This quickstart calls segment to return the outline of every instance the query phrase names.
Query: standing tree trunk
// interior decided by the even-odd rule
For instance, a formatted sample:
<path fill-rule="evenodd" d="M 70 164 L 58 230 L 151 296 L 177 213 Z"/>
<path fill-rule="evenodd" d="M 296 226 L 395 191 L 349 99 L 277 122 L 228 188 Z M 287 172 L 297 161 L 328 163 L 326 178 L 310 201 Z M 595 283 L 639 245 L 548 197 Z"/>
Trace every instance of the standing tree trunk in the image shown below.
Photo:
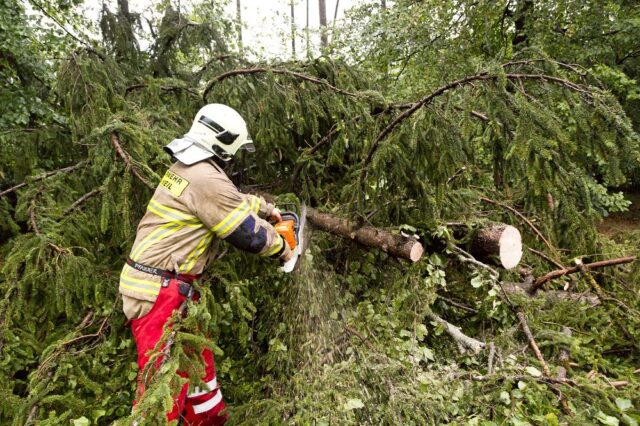
<path fill-rule="evenodd" d="M 521 45 L 526 46 L 528 42 L 527 27 L 530 21 L 531 21 L 530 16 L 533 11 L 534 5 L 534 0 L 522 0 L 518 5 L 515 14 L 515 34 L 511 44 L 514 47 Z"/>
<path fill-rule="evenodd" d="M 321 37 L 321 47 L 326 48 L 328 44 L 328 39 L 326 31 L 327 22 L 326 13 L 326 0 L 319 0 L 319 18 Z"/>
<path fill-rule="evenodd" d="M 242 27 L 241 5 L 241 0 L 236 0 L 236 16 L 238 28 L 238 40 L 239 48 L 242 53 L 243 50 Z"/>
<path fill-rule="evenodd" d="M 291 23 L 291 41 L 292 53 L 292 57 L 295 61 L 296 55 L 296 47 L 295 40 L 296 36 L 295 23 L 295 19 L 294 0 L 290 0 Z"/>
<path fill-rule="evenodd" d="M 306 43 L 306 48 L 307 58 L 311 58 L 310 42 L 309 21 L 310 17 L 309 12 L 309 1 L 311 0 L 306 0 L 306 25 L 305 29 Z"/>

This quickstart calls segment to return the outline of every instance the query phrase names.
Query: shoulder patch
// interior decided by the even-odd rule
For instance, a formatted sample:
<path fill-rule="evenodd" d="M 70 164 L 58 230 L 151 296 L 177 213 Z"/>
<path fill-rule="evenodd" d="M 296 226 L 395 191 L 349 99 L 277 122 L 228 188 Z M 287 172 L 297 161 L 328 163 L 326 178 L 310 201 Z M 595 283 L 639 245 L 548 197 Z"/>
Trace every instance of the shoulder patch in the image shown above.
<path fill-rule="evenodd" d="M 176 197 L 180 196 L 190 183 L 187 179 L 186 179 L 169 170 L 168 169 L 160 182 L 160 185 L 169 191 Z"/>

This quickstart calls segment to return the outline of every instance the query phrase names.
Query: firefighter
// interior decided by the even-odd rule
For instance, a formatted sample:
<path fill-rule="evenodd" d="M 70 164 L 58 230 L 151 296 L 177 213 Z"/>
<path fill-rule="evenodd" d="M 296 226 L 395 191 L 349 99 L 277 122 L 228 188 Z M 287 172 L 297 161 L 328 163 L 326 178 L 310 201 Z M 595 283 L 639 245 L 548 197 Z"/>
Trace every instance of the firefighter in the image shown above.
<path fill-rule="evenodd" d="M 209 104 L 199 110 L 189 131 L 183 138 L 173 140 L 164 149 L 175 162 L 166 172 L 150 201 L 145 214 L 138 226 L 136 238 L 120 277 L 119 290 L 122 296 L 124 313 L 130 321 L 137 348 L 137 359 L 139 371 L 136 399 L 140 398 L 144 390 L 143 370 L 149 359 L 149 353 L 160 340 L 165 323 L 187 298 L 197 300 L 198 296 L 190 284 L 203 272 L 208 260 L 214 255 L 220 240 L 224 240 L 238 248 L 259 255 L 287 261 L 293 256 L 290 247 L 266 219 L 281 220 L 280 211 L 261 197 L 240 193 L 223 171 L 224 164 L 232 159 L 239 150 L 255 151 L 244 120 L 234 109 L 222 104 Z M 187 383 L 175 397 L 173 409 L 167 416 L 168 421 L 182 419 L 185 425 L 218 425 L 226 422 L 225 407 L 216 377 L 213 353 L 206 348 L 202 354 L 205 364 L 204 388 L 195 388 Z M 186 378 L 182 371 L 177 373 Z"/>

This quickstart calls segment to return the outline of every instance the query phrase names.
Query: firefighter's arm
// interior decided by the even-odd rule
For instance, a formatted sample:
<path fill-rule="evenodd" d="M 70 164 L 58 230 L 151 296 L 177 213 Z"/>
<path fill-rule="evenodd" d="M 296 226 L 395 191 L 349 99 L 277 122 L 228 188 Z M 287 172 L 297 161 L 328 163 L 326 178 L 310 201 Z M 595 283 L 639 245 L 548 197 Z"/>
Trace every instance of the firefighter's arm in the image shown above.
<path fill-rule="evenodd" d="M 241 194 L 249 203 L 253 212 L 261 218 L 266 219 L 279 215 L 279 210 L 272 204 L 267 202 L 262 196 L 258 196 L 250 194 Z M 277 211 L 277 215 L 275 214 Z"/>
<path fill-rule="evenodd" d="M 206 184 L 202 184 L 193 189 L 191 202 L 196 206 L 196 214 L 205 225 L 218 237 L 225 240 L 239 249 L 255 254 L 288 260 L 291 256 L 291 250 L 284 240 L 268 222 L 258 217 L 256 204 L 259 200 L 258 197 L 250 198 L 239 192 L 233 184 L 225 175 L 213 173 L 208 178 Z"/>

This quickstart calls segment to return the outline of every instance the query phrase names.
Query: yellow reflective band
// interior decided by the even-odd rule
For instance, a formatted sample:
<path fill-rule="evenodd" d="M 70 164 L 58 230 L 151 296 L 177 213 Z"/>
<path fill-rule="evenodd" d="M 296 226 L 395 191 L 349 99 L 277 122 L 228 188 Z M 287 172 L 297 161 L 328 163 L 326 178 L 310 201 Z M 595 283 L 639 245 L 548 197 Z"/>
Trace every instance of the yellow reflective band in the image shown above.
<path fill-rule="evenodd" d="M 180 196 L 189 184 L 188 180 L 176 174 L 169 170 L 168 169 L 160 182 L 160 186 L 168 190 L 173 196 L 178 197 Z"/>
<path fill-rule="evenodd" d="M 209 245 L 213 237 L 213 233 L 208 232 L 189 255 L 184 263 L 180 266 L 179 270 L 183 273 L 188 273 L 193 267 L 202 254 L 206 249 Z"/>
<path fill-rule="evenodd" d="M 251 210 L 256 214 L 258 214 L 260 209 L 260 200 L 259 198 L 255 196 L 251 196 Z"/>
<path fill-rule="evenodd" d="M 119 286 L 126 289 L 139 292 L 156 295 L 159 294 L 161 283 L 154 281 L 139 279 L 131 277 L 127 274 L 131 269 L 127 264 L 127 268 L 123 272 L 120 277 Z"/>
<path fill-rule="evenodd" d="M 216 233 L 220 237 L 224 237 L 228 231 L 242 219 L 246 217 L 250 210 L 250 206 L 245 199 L 241 204 L 228 215 L 220 222 L 212 228 L 212 231 Z"/>
<path fill-rule="evenodd" d="M 282 237 L 278 236 L 278 238 L 276 242 L 267 252 L 262 255 L 265 256 L 271 256 L 277 253 L 281 250 L 283 246 L 283 242 Z"/>
<path fill-rule="evenodd" d="M 133 285 L 129 285 L 125 284 L 123 280 L 121 280 L 119 286 L 122 288 L 138 292 L 150 294 L 154 295 L 158 295 L 160 290 L 161 289 L 156 289 L 154 290 L 141 287 L 138 287 L 140 286 L 135 284 Z"/>
<path fill-rule="evenodd" d="M 146 209 L 157 215 L 172 222 L 177 222 L 190 227 L 196 226 L 202 226 L 201 222 L 197 217 L 185 214 L 177 210 L 164 206 L 156 201 L 152 199 Z"/>
<path fill-rule="evenodd" d="M 137 261 L 138 256 L 144 252 L 152 243 L 159 241 L 167 236 L 172 234 L 183 228 L 183 225 L 174 223 L 168 223 L 164 225 L 159 227 L 153 231 L 143 239 L 140 243 L 138 247 L 133 250 L 130 256 L 134 261 Z"/>

